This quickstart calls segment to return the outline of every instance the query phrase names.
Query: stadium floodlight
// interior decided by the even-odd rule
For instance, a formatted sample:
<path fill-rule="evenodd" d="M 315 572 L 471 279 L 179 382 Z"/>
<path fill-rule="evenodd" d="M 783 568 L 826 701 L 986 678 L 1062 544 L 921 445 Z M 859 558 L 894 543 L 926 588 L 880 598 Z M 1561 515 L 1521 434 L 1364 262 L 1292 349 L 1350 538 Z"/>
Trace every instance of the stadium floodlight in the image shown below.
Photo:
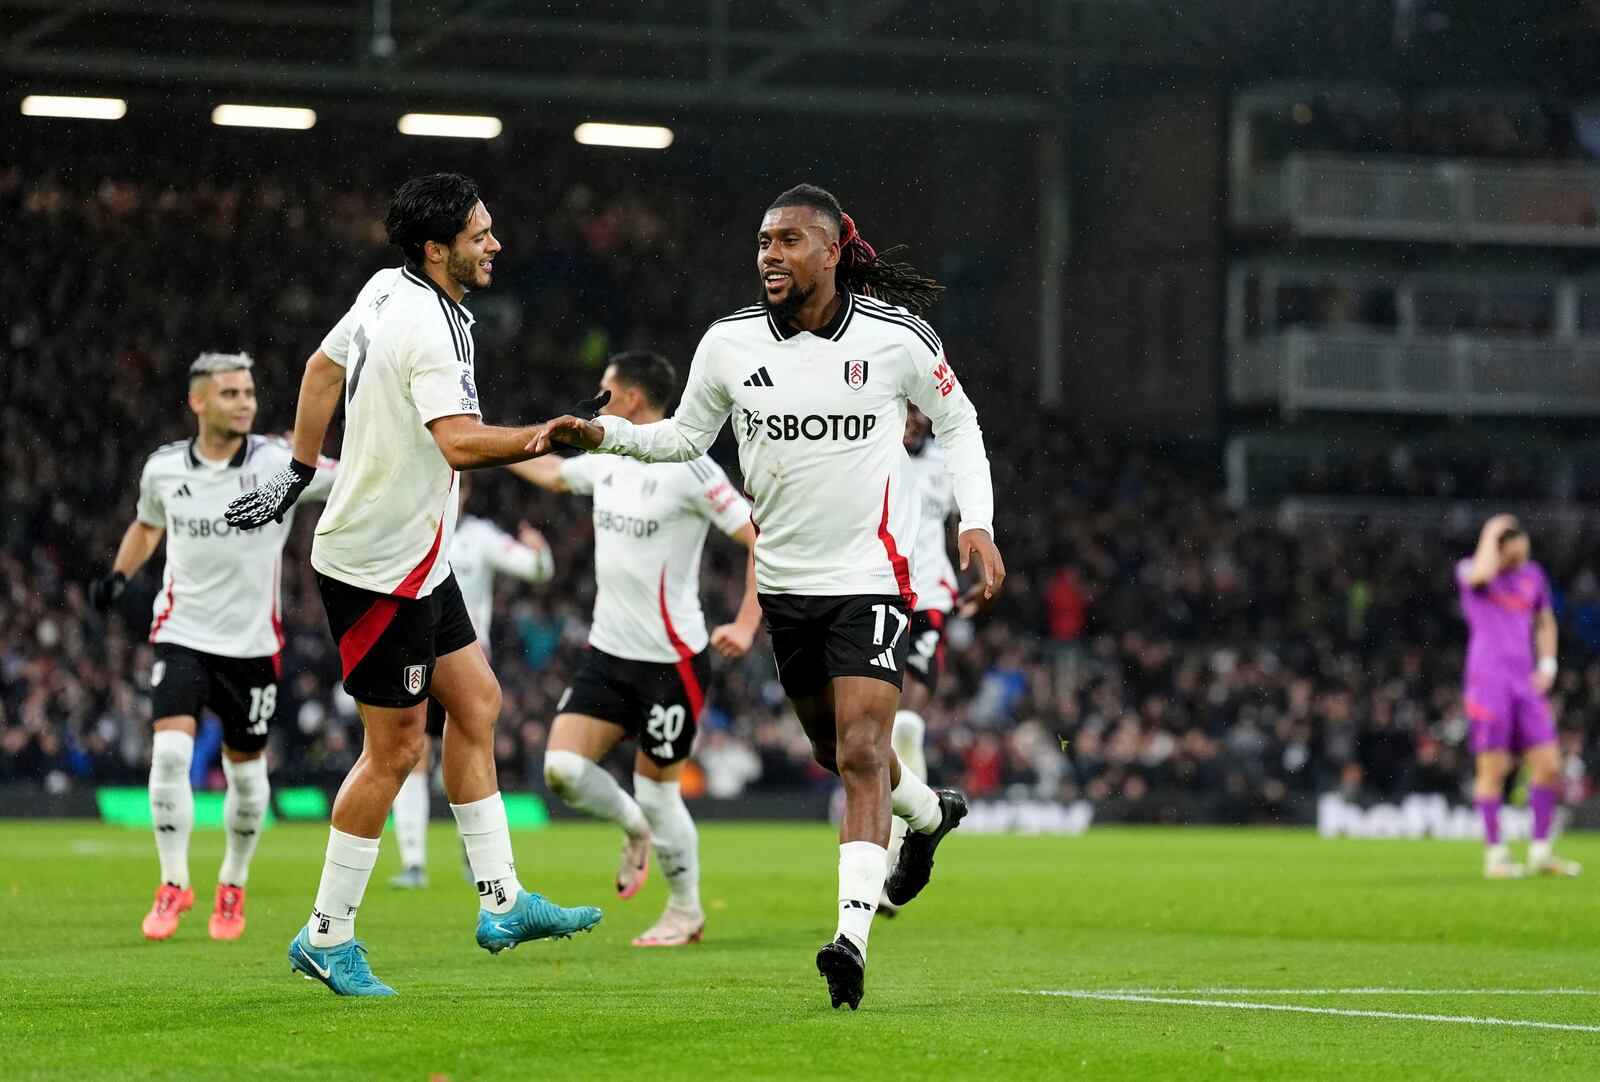
<path fill-rule="evenodd" d="M 399 119 L 397 126 L 399 132 L 406 135 L 457 138 L 494 139 L 500 135 L 503 127 L 500 119 L 492 116 L 416 113 L 407 113 Z"/>
<path fill-rule="evenodd" d="M 236 104 L 220 104 L 213 110 L 211 118 L 213 123 L 220 126 L 250 127 L 301 130 L 309 129 L 316 124 L 316 112 L 310 108 L 265 106 Z"/>
<path fill-rule="evenodd" d="M 674 139 L 674 131 L 665 127 L 609 123 L 587 122 L 578 125 L 574 131 L 574 137 L 579 144 L 644 149 L 665 149 L 671 145 Z"/>
<path fill-rule="evenodd" d="M 118 98 L 71 96 L 29 95 L 21 100 L 21 113 L 26 116 L 110 120 L 121 119 L 127 112 L 126 100 Z"/>

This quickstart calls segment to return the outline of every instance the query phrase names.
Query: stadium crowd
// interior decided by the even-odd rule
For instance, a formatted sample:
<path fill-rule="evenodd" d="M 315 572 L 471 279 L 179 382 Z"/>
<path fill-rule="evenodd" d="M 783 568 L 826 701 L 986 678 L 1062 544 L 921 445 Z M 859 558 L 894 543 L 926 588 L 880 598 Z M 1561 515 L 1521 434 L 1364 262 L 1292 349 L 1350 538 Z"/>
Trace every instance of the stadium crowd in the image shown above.
<path fill-rule="evenodd" d="M 1428 790 L 1459 795 L 1470 770 L 1458 687 L 1463 635 L 1450 570 L 1472 539 L 1372 527 L 1335 533 L 1226 507 L 1208 454 L 1098 437 L 1075 427 L 1068 411 L 1005 410 L 1011 380 L 1032 380 L 1026 365 L 1000 364 L 994 342 L 963 340 L 958 328 L 944 337 L 987 423 L 996 483 L 999 539 L 1012 574 L 989 612 L 951 627 L 948 672 L 929 715 L 930 773 L 981 798 L 1089 799 L 1130 819 L 1201 815 L 1233 820 L 1275 818 L 1333 787 L 1378 797 Z M 182 372 L 200 349 L 245 349 L 256 356 L 263 431 L 289 424 L 300 363 L 372 270 L 390 261 L 378 227 L 386 191 L 375 173 L 346 176 L 335 186 L 267 169 L 214 180 L 203 166 L 169 177 L 90 156 L 71 174 L 36 160 L 0 166 L 0 250 L 0 781 L 62 787 L 145 778 L 148 752 L 148 620 L 156 576 L 146 570 L 109 618 L 89 607 L 82 584 L 107 565 L 132 511 L 140 464 L 150 449 L 189 432 Z M 507 248 L 496 289 L 469 301 L 479 317 L 479 381 L 493 420 L 539 420 L 589 392 L 609 352 L 638 345 L 660 348 L 685 366 L 701 328 L 752 293 L 743 241 L 701 236 L 705 192 L 616 174 L 538 193 L 512 184 L 510 163 L 479 163 L 486 189 L 520 193 L 493 207 Z M 536 788 L 547 725 L 583 645 L 593 588 L 587 503 L 481 475 L 470 510 L 510 526 L 526 518 L 552 542 L 558 575 L 550 585 L 501 584 L 495 612 L 495 663 L 506 693 L 497 751 L 505 789 Z M 311 525 L 302 520 L 285 559 L 284 691 L 269 753 L 279 779 L 335 782 L 359 753 L 360 732 L 306 563 Z M 689 784 L 712 796 L 828 787 L 783 699 L 762 640 L 745 660 L 719 664 Z M 1573 799 L 1587 796 L 1598 757 L 1582 735 L 1600 704 L 1600 583 L 1581 558 L 1595 539 L 1576 534 L 1533 538 L 1557 592 L 1564 633 L 1559 698 Z M 703 584 L 710 619 L 732 615 L 744 570 L 734 546 L 711 541 Z M 734 473 L 730 442 L 713 453 Z"/>

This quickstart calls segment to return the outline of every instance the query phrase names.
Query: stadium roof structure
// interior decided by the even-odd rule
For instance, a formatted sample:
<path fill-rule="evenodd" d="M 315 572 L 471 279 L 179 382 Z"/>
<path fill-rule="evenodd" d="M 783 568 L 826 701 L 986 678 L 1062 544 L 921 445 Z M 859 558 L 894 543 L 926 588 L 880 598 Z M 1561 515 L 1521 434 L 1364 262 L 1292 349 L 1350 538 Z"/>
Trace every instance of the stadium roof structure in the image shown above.
<path fill-rule="evenodd" d="M 428 97 L 462 103 L 521 102 L 753 115 L 791 113 L 963 119 L 1029 123 L 1045 114 L 1065 71 L 1082 67 L 1164 69 L 1216 66 L 1226 51 L 1212 5 L 1160 4 L 1145 0 L 1002 0 L 980 3 L 897 0 L 791 0 L 772 8 L 723 0 L 596 0 L 531 4 L 500 0 L 331 0 L 324 2 L 249 0 L 0 0 L 0 70 L 12 77 L 76 84 L 244 89 L 348 98 Z"/>

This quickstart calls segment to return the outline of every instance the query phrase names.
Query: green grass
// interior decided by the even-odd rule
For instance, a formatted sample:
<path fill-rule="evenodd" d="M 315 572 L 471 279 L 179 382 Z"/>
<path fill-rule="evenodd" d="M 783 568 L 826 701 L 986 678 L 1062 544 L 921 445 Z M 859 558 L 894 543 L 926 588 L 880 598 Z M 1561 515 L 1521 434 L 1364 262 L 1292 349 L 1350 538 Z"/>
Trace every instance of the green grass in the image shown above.
<path fill-rule="evenodd" d="M 627 904 L 608 896 L 616 845 L 609 827 L 565 824 L 515 839 L 523 881 L 567 903 L 600 902 L 608 915 L 595 934 L 490 957 L 472 943 L 475 899 L 460 879 L 449 827 L 434 829 L 434 887 L 417 895 L 389 891 L 390 843 L 359 918 L 377 973 L 402 992 L 396 1001 L 346 1001 L 290 973 L 283 951 L 312 901 L 326 830 L 282 825 L 265 834 L 249 893 L 249 931 L 237 944 L 210 943 L 204 931 L 221 835 L 198 835 L 194 863 L 201 900 L 172 942 L 145 943 L 137 930 L 155 883 L 154 849 L 148 835 L 91 823 L 0 823 L 0 1079 L 771 1079 L 1376 1079 L 1592 1079 L 1600 1075 L 1600 1033 L 1033 996 L 1017 990 L 1147 988 L 1600 988 L 1600 930 L 1591 881 L 1485 882 L 1478 877 L 1479 849 L 1464 843 L 1327 841 L 1303 831 L 1096 828 L 1082 838 L 951 837 L 926 895 L 873 933 L 866 998 L 859 1013 L 830 1011 L 812 956 L 833 930 L 836 840 L 825 826 L 703 825 L 707 937 L 702 945 L 678 951 L 636 951 L 628 940 L 654 919 L 663 898 L 659 877 Z M 1418 997 L 1381 994 L 1220 998 L 1351 1009 L 1600 1024 L 1600 997 L 1459 994 Z M 1600 838 L 1580 836 L 1563 847 L 1600 875 Z"/>

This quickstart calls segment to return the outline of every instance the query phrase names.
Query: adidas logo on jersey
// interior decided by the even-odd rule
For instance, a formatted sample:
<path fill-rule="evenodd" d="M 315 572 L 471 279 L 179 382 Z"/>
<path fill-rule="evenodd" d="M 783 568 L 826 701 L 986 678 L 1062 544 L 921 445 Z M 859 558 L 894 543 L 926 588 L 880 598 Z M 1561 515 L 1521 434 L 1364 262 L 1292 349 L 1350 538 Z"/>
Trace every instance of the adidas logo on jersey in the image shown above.
<path fill-rule="evenodd" d="M 752 387 L 772 387 L 774 384 L 765 366 L 764 365 L 743 382 L 743 386 Z"/>
<path fill-rule="evenodd" d="M 190 497 L 192 494 L 187 484 L 181 484 L 177 490 L 173 492 L 173 498 Z"/>
<path fill-rule="evenodd" d="M 892 671 L 898 671 L 895 662 L 893 647 L 885 650 L 880 654 L 870 659 L 870 663 L 877 666 Z"/>

